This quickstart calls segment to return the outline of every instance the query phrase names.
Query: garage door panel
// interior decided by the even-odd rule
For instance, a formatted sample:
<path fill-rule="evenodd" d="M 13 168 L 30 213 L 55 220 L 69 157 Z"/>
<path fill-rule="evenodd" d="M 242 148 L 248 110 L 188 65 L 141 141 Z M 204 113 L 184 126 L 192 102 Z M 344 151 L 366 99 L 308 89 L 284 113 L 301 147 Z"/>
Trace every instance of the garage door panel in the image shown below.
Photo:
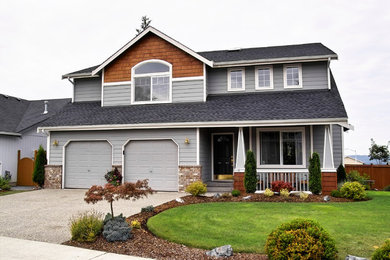
<path fill-rule="evenodd" d="M 125 181 L 129 181 L 132 182 L 143 179 L 149 179 L 149 186 L 156 190 L 171 191 L 178 191 L 178 149 L 176 144 L 170 140 L 146 140 L 144 141 L 130 141 L 125 150 Z"/>
<path fill-rule="evenodd" d="M 89 188 L 93 185 L 104 185 L 106 181 L 103 176 L 112 169 L 112 147 L 107 141 L 75 141 L 68 144 L 66 148 L 65 161 L 65 188 Z"/>

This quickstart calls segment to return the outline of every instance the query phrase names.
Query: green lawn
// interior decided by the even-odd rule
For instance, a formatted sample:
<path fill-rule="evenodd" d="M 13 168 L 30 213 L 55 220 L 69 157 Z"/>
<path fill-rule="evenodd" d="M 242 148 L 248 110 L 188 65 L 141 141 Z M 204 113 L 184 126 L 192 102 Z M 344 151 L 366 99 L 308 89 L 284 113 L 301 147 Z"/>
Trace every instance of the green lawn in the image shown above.
<path fill-rule="evenodd" d="M 315 219 L 327 230 L 336 241 L 336 245 L 339 251 L 339 257 L 344 258 L 348 254 L 366 257 L 370 257 L 374 250 L 374 246 L 379 246 L 384 243 L 385 239 L 390 238 L 390 192 L 368 192 L 373 199 L 369 201 L 345 203 L 268 203 L 264 202 L 233 203 L 209 203 L 184 206 L 171 209 L 163 212 L 149 219 L 148 227 L 154 234 L 165 239 L 194 247 L 209 249 L 230 243 L 235 251 L 264 253 L 264 247 L 267 235 L 280 224 L 295 218 L 300 217 Z"/>
<path fill-rule="evenodd" d="M 10 190 L 8 191 L 2 191 L 0 192 L 0 196 L 2 196 L 14 194 L 24 192 L 30 191 L 28 190 Z"/>

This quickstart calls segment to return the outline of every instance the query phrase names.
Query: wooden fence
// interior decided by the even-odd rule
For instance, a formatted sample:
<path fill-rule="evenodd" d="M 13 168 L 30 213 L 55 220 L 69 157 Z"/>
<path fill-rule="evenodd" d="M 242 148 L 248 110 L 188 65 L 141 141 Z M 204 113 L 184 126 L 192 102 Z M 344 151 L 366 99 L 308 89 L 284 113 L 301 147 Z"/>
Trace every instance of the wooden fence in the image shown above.
<path fill-rule="evenodd" d="M 353 170 L 356 170 L 361 174 L 365 173 L 370 176 L 370 179 L 375 181 L 372 186 L 372 188 L 375 188 L 381 190 L 385 187 L 389 185 L 390 185 L 390 165 L 356 165 L 346 164 L 345 167 L 347 173 L 348 173 Z"/>

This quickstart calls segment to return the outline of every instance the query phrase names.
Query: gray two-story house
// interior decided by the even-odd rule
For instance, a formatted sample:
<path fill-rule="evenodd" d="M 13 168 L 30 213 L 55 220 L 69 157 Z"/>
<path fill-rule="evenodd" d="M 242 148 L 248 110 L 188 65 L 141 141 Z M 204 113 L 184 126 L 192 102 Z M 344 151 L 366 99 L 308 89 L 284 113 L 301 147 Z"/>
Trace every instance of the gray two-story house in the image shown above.
<path fill-rule="evenodd" d="M 337 54 L 320 43 L 270 47 L 201 52 L 196 52 L 152 27 L 148 28 L 99 65 L 64 75 L 73 85 L 73 101 L 54 117 L 45 122 L 39 129 L 48 135 L 48 165 L 46 169 L 46 186 L 61 188 L 87 188 L 95 184 L 105 184 L 104 174 L 116 166 L 124 176 L 124 182 L 148 178 L 152 189 L 166 191 L 182 191 L 191 182 L 201 180 L 213 187 L 218 182 L 230 188 L 241 188 L 243 176 L 246 151 L 251 150 L 255 153 L 259 180 L 258 190 L 262 190 L 269 186 L 272 180 L 280 179 L 292 182 L 296 190 L 307 190 L 308 170 L 308 161 L 313 151 L 320 154 L 323 177 L 323 187 L 325 191 L 335 188 L 335 168 L 342 164 L 343 152 L 343 132 L 349 128 L 347 115 L 330 68 L 331 61 L 337 58 Z"/>

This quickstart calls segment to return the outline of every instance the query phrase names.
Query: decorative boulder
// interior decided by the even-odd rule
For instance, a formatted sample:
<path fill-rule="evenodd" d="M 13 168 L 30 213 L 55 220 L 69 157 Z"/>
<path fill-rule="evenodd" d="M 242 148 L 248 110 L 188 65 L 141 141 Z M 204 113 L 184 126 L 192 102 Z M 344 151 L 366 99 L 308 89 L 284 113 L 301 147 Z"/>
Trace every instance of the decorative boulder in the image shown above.
<path fill-rule="evenodd" d="M 327 202 L 331 201 L 330 200 L 330 196 L 326 195 L 327 196 L 324 196 L 323 200 Z"/>
<path fill-rule="evenodd" d="M 218 193 L 214 194 L 213 197 L 217 199 L 221 197 L 222 196 Z"/>
<path fill-rule="evenodd" d="M 176 198 L 176 201 L 179 203 L 184 203 L 184 200 L 181 198 Z"/>
<path fill-rule="evenodd" d="M 107 219 L 104 222 L 103 235 L 105 239 L 109 242 L 120 241 L 125 241 L 131 238 L 131 228 L 128 224 L 125 219 L 122 215 L 113 218 Z"/>
<path fill-rule="evenodd" d="M 218 247 L 206 252 L 206 255 L 212 257 L 229 257 L 233 255 L 233 247 L 232 249 L 231 245 L 223 245 L 225 246 Z"/>
<path fill-rule="evenodd" d="M 249 195 L 247 196 L 246 196 L 241 199 L 246 200 L 252 199 L 251 198 L 251 196 Z"/>
<path fill-rule="evenodd" d="M 346 260 L 369 260 L 366 258 L 360 257 L 349 255 L 347 255 L 345 259 Z"/>

